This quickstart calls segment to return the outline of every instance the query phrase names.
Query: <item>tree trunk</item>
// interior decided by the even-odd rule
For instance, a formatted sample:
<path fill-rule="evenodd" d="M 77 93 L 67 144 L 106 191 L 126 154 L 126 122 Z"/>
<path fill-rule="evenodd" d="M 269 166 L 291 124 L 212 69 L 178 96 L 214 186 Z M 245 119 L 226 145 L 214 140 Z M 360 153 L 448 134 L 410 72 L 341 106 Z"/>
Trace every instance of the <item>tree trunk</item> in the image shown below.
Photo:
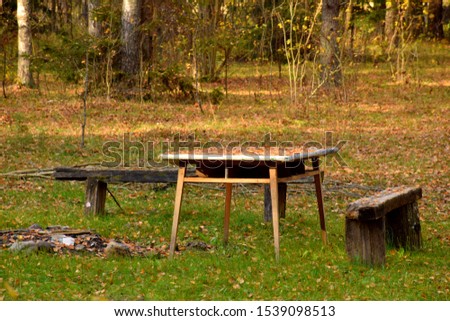
<path fill-rule="evenodd" d="M 79 18 L 81 18 L 83 22 L 87 27 L 89 23 L 89 11 L 88 4 L 89 0 L 82 0 L 80 4 L 81 8 L 80 9 L 80 13 Z"/>
<path fill-rule="evenodd" d="M 62 22 L 65 24 L 71 24 L 72 16 L 71 18 L 72 12 L 72 2 L 69 0 L 58 0 L 57 6 L 59 11 L 60 17 L 60 22 Z"/>
<path fill-rule="evenodd" d="M 30 22 L 30 9 L 31 9 L 29 0 L 17 0 L 17 11 L 18 33 L 18 80 L 21 85 L 29 87 L 33 87 L 34 83 L 31 72 L 30 67 L 31 63 L 30 58 L 32 54 L 32 40 Z"/>
<path fill-rule="evenodd" d="M 387 0 L 386 3 L 385 24 L 385 35 L 386 41 L 387 41 L 391 44 L 395 44 L 396 42 L 396 24 L 398 12 L 398 9 L 397 0 Z"/>
<path fill-rule="evenodd" d="M 407 36 L 413 37 L 414 39 L 424 32 L 423 9 L 423 4 L 421 0 L 407 0 L 403 1 L 402 6 L 405 7 L 405 20 L 407 31 Z"/>
<path fill-rule="evenodd" d="M 56 14 L 56 0 L 52 0 L 51 3 L 51 27 L 53 32 L 55 32 L 57 31 L 56 28 L 57 19 Z"/>
<path fill-rule="evenodd" d="M 444 39 L 443 20 L 443 0 L 432 0 L 429 2 L 428 19 L 428 32 L 433 38 L 440 39 Z"/>
<path fill-rule="evenodd" d="M 88 0 L 88 29 L 89 35 L 93 37 L 98 38 L 101 36 L 101 25 L 100 21 L 98 21 L 95 15 L 95 11 L 99 8 L 100 4 L 100 0 Z"/>
<path fill-rule="evenodd" d="M 342 82 L 342 76 L 339 49 L 337 41 L 339 30 L 339 20 L 338 22 L 340 2 L 339 0 L 323 0 L 322 13 L 321 44 L 321 66 L 322 70 L 321 74 L 321 78 L 325 85 L 330 86 L 328 85 L 340 86 Z"/>
<path fill-rule="evenodd" d="M 153 1 L 149 0 L 142 0 L 141 13 L 141 24 L 144 28 L 145 31 L 141 33 L 141 41 L 142 59 L 145 61 L 150 61 L 151 63 L 152 57 L 152 47 L 153 45 L 152 32 L 149 32 L 148 27 L 151 23 L 153 17 L 154 11 Z"/>
<path fill-rule="evenodd" d="M 354 0 L 349 0 L 347 6 L 345 10 L 345 21 L 343 39 L 341 57 L 345 54 L 348 54 L 351 58 L 353 55 L 353 16 Z M 342 58 L 341 59 L 342 62 Z"/>
<path fill-rule="evenodd" d="M 139 73 L 139 28 L 140 22 L 141 0 L 123 0 L 122 13 L 122 33 L 121 37 L 122 43 L 122 49 L 121 70 L 128 75 L 133 75 Z"/>
<path fill-rule="evenodd" d="M 220 17 L 220 9 L 223 4 L 223 0 L 208 0 L 200 3 L 198 8 L 200 21 L 198 21 L 199 37 L 201 42 L 199 46 L 197 46 L 200 53 L 198 62 L 201 76 L 207 78 L 212 81 L 216 78 L 217 74 L 216 65 L 218 46 L 214 43 L 216 40 L 216 30 L 218 26 Z"/>

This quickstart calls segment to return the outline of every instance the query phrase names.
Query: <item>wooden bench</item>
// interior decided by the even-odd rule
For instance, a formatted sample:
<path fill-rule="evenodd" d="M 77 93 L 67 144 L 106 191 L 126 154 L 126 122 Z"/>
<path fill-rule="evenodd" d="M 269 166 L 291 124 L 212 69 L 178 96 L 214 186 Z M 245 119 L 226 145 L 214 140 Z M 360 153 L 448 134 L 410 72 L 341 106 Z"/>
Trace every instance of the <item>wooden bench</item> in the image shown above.
<path fill-rule="evenodd" d="M 372 196 L 360 199 L 350 204 L 347 209 L 345 225 L 346 243 L 346 249 L 350 259 L 371 265 L 383 265 L 385 261 L 386 244 L 413 250 L 421 247 L 421 231 L 417 201 L 422 197 L 422 189 L 419 187 L 408 187 L 402 186 L 387 189 Z"/>
<path fill-rule="evenodd" d="M 53 177 L 57 180 L 67 180 L 86 181 L 85 214 L 92 214 L 96 215 L 105 213 L 105 204 L 107 192 L 107 183 L 124 183 L 128 182 L 141 183 L 176 183 L 177 179 L 177 168 L 149 169 L 122 169 L 82 168 L 60 167 L 55 169 Z M 191 170 L 186 174 L 190 176 L 195 175 L 195 171 Z"/>
<path fill-rule="evenodd" d="M 56 167 L 52 176 L 57 180 L 86 181 L 86 192 L 84 212 L 88 215 L 101 215 L 105 213 L 105 205 L 108 188 L 107 187 L 108 183 L 125 183 L 129 182 L 140 183 L 177 183 L 178 168 L 144 169 L 121 169 L 115 168 L 111 169 L 99 168 Z M 265 221 L 271 221 L 272 217 L 272 207 L 270 189 L 265 185 L 264 204 L 264 217 Z M 285 217 L 285 213 L 287 192 L 287 183 L 279 183 L 279 205 L 280 217 Z M 196 176 L 195 168 L 188 168 L 186 176 Z M 314 183 L 310 177 L 296 181 L 298 183 Z M 323 181 L 323 171 L 321 177 Z"/>

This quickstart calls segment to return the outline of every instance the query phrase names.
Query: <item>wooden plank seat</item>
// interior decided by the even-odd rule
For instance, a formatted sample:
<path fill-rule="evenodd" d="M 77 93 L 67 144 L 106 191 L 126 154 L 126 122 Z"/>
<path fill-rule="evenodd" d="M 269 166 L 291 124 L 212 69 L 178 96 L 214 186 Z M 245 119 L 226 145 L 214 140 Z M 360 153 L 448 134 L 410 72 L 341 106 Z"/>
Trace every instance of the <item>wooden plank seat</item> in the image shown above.
<path fill-rule="evenodd" d="M 87 181 L 86 186 L 85 214 L 92 214 L 96 215 L 105 213 L 105 205 L 108 183 L 124 183 L 128 182 L 141 183 L 176 183 L 178 173 L 177 168 L 145 169 L 122 169 L 84 168 L 60 167 L 55 169 L 53 177 L 57 180 L 66 180 Z M 186 176 L 195 176 L 195 169 L 189 169 Z"/>
<path fill-rule="evenodd" d="M 345 225 L 346 243 L 346 249 L 350 259 L 371 265 L 383 265 L 385 261 L 386 244 L 413 250 L 421 247 L 421 231 L 418 206 L 417 202 L 422 196 L 422 189 L 419 187 L 411 187 L 401 186 L 399 187 L 389 188 L 372 196 L 360 199 L 350 204 L 347 209 Z"/>
<path fill-rule="evenodd" d="M 67 167 L 56 167 L 54 171 L 53 175 L 56 180 L 69 181 L 86 181 L 85 214 L 90 215 L 99 215 L 104 214 L 107 191 L 107 184 L 112 183 L 125 183 L 129 182 L 138 183 L 177 183 L 178 168 L 127 169 L 121 168 L 107 168 L 89 167 L 85 168 Z M 264 219 L 269 222 L 272 218 L 272 204 L 271 200 L 270 189 L 266 185 L 264 201 L 265 205 L 264 212 Z M 285 216 L 287 188 L 285 183 L 279 183 L 279 194 L 280 218 Z M 294 183 L 314 183 L 311 176 L 291 182 Z M 187 168 L 186 177 L 193 177 L 198 175 L 195 168 Z M 323 179 L 323 171 L 322 173 L 322 181 Z"/>
<path fill-rule="evenodd" d="M 157 169 L 159 168 L 145 169 L 125 169 L 119 168 L 111 169 L 99 168 L 95 167 L 91 168 L 58 167 L 56 167 L 54 173 L 54 178 L 58 180 L 75 180 L 84 181 L 90 178 L 95 178 L 103 181 L 107 183 L 121 183 L 125 182 L 148 183 L 175 183 L 177 179 L 177 168 L 165 168 Z M 195 170 L 193 169 L 188 172 L 189 177 L 195 174 Z"/>

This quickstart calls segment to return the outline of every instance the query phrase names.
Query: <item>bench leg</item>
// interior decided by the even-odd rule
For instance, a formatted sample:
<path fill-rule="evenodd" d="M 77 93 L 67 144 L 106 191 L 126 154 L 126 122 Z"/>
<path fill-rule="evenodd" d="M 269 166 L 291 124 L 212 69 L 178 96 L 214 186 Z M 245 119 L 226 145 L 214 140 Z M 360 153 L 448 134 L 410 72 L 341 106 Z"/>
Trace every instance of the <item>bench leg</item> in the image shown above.
<path fill-rule="evenodd" d="M 402 247 L 409 250 L 419 249 L 422 243 L 421 236 L 421 230 L 418 206 L 417 202 L 413 202 L 387 213 L 386 218 L 386 239 L 387 243 L 398 248 Z"/>
<path fill-rule="evenodd" d="M 376 220 L 364 221 L 354 220 L 346 218 L 345 229 L 346 227 L 346 247 L 347 253 L 351 260 L 370 265 L 383 265 L 385 262 L 385 254 L 386 250 L 385 243 L 385 223 L 384 217 Z"/>
<path fill-rule="evenodd" d="M 175 200 L 173 220 L 171 238 L 169 253 L 169 258 L 173 258 L 176 246 L 176 242 L 180 213 L 183 194 L 184 180 L 186 171 L 186 167 L 182 166 L 184 167 L 179 167 L 178 174 Z"/>
<path fill-rule="evenodd" d="M 107 187 L 107 183 L 106 183 L 95 178 L 88 178 L 86 185 L 86 192 L 85 209 L 84 211 L 85 215 L 101 215 L 105 214 L 105 207 Z"/>
<path fill-rule="evenodd" d="M 278 201 L 279 217 L 281 218 L 285 218 L 286 205 L 287 193 L 287 183 L 278 183 Z M 265 185 L 264 188 L 264 221 L 269 222 L 272 220 L 272 202 L 271 198 L 270 187 L 269 185 Z"/>

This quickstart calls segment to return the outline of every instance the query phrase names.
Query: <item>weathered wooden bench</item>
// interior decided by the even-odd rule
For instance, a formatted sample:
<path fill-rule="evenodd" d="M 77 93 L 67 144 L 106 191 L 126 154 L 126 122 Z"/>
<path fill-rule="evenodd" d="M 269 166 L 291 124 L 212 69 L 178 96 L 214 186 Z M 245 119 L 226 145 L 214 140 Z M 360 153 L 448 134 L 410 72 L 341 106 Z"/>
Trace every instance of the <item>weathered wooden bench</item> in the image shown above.
<path fill-rule="evenodd" d="M 105 204 L 107 192 L 107 183 L 125 183 L 129 182 L 140 183 L 176 183 L 177 179 L 177 168 L 147 169 L 112 169 L 59 167 L 54 170 L 54 178 L 57 180 L 67 180 L 86 181 L 85 214 L 92 214 L 96 215 L 105 213 Z M 186 174 L 191 176 L 196 173 L 193 169 Z"/>
<path fill-rule="evenodd" d="M 417 201 L 422 197 L 422 189 L 419 187 L 408 187 L 402 186 L 387 189 L 372 196 L 360 199 L 350 204 L 347 209 L 345 225 L 346 243 L 346 249 L 350 259 L 371 265 L 383 265 L 385 261 L 386 244 L 413 250 L 421 247 L 421 231 Z"/>
<path fill-rule="evenodd" d="M 100 215 L 105 213 L 105 209 L 106 197 L 108 189 L 107 184 L 112 183 L 177 183 L 178 168 L 127 169 L 111 168 L 113 169 L 96 168 L 56 167 L 52 176 L 57 180 L 86 181 L 86 192 L 84 212 L 88 215 Z M 264 204 L 264 219 L 269 222 L 272 217 L 272 207 L 270 189 L 265 185 Z M 287 183 L 279 183 L 279 201 L 280 217 L 284 217 L 285 213 L 287 192 Z M 195 168 L 188 168 L 186 176 L 196 176 Z M 314 183 L 309 177 L 298 181 L 304 183 Z M 322 181 L 323 179 L 323 171 L 322 173 Z"/>

